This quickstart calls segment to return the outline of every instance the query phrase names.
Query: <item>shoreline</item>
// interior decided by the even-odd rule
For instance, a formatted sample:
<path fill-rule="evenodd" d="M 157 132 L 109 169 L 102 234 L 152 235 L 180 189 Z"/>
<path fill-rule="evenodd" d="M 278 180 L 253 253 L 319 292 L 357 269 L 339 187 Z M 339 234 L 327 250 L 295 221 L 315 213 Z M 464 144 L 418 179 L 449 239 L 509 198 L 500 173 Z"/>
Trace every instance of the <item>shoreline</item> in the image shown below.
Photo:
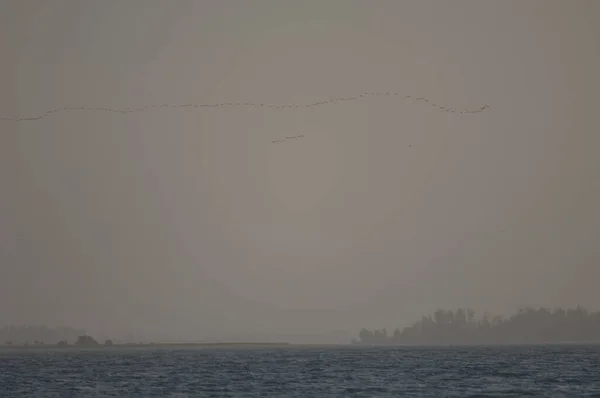
<path fill-rule="evenodd" d="M 102 344 L 89 346 L 81 346 L 73 344 L 65 346 L 59 346 L 55 344 L 37 345 L 1 345 L 0 350 L 38 350 L 53 349 L 66 350 L 75 349 L 96 350 L 103 349 L 107 350 L 120 349 L 143 348 L 218 348 L 222 347 L 241 348 L 248 347 L 252 348 L 263 347 L 287 347 L 293 345 L 289 343 L 281 342 L 270 343 L 266 342 L 253 343 L 247 342 L 218 342 L 216 343 L 115 343 L 111 345 L 106 345 Z"/>
<path fill-rule="evenodd" d="M 32 345 L 28 346 L 18 345 L 0 345 L 0 352 L 5 351 L 46 351 L 50 350 L 61 351 L 109 351 L 139 349 L 260 349 L 279 349 L 283 348 L 296 349 L 354 348 L 362 349 L 369 348 L 436 348 L 440 349 L 449 348 L 484 347 L 550 346 L 571 346 L 600 345 L 600 341 L 572 341 L 570 342 L 538 342 L 508 343 L 493 343 L 487 344 L 483 343 L 461 344 L 388 344 L 373 345 L 359 344 L 298 344 L 282 342 L 261 342 L 257 343 L 247 342 L 190 343 L 133 343 L 91 346 L 83 346 L 71 345 L 67 346 L 47 345 Z"/>

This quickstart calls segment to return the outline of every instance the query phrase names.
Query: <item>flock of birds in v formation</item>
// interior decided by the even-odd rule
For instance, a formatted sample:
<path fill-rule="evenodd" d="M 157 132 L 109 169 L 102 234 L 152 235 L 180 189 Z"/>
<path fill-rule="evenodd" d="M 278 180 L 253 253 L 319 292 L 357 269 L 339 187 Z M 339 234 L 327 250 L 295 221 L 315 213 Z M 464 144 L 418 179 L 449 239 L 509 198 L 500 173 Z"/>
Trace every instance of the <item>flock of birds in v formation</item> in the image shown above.
<path fill-rule="evenodd" d="M 366 92 L 355 96 L 347 97 L 339 97 L 306 104 L 275 104 L 244 102 L 228 102 L 209 104 L 197 104 L 193 103 L 185 104 L 173 104 L 151 105 L 138 108 L 110 108 L 88 107 L 67 107 L 51 109 L 40 115 L 29 117 L 0 117 L 0 120 L 18 122 L 33 121 L 40 120 L 52 114 L 57 113 L 73 111 L 89 111 L 108 112 L 125 114 L 142 112 L 165 108 L 211 108 L 234 107 L 244 107 L 286 109 L 313 108 L 332 104 L 345 101 L 354 101 L 363 99 L 369 97 L 403 97 L 397 92 Z M 483 112 L 491 106 L 487 104 L 477 108 L 459 110 L 458 109 L 440 105 L 424 97 L 416 97 L 407 95 L 403 98 L 425 103 L 441 111 L 445 112 L 461 114 L 474 114 Z M 303 138 L 303 134 L 284 138 L 280 140 L 273 140 L 272 144 L 281 144 L 288 140 Z"/>

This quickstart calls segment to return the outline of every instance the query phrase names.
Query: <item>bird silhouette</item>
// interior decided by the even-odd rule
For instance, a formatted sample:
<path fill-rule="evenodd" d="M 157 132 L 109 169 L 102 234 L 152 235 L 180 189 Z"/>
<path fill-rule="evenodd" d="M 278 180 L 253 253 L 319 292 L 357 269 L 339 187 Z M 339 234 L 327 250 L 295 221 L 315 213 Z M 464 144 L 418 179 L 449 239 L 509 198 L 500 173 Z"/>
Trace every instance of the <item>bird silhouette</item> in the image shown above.
<path fill-rule="evenodd" d="M 0 121 L 22 122 L 40 120 L 52 114 L 57 113 L 76 111 L 122 113 L 120 114 L 143 112 L 165 108 L 207 108 L 244 107 L 280 109 L 297 109 L 318 107 L 330 105 L 344 101 L 356 101 L 371 97 L 381 97 L 400 96 L 399 92 L 364 92 L 355 96 L 347 97 L 335 97 L 331 99 L 305 104 L 271 104 L 248 102 L 227 102 L 208 104 L 172 104 L 148 105 L 137 108 L 127 108 L 87 107 L 67 107 L 51 109 L 37 116 L 23 117 L 0 117 Z M 403 98 L 425 103 L 443 112 L 462 114 L 474 114 L 483 112 L 490 108 L 489 104 L 476 108 L 457 110 L 458 109 L 438 105 L 423 97 L 414 97 L 406 94 Z"/>

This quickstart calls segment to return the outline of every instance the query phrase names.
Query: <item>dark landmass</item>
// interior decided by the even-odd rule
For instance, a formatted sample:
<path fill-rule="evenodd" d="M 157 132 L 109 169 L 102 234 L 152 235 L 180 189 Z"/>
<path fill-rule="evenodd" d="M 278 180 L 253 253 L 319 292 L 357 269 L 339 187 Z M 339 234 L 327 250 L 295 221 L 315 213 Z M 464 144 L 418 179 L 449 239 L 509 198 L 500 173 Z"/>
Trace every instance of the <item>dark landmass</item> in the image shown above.
<path fill-rule="evenodd" d="M 447 310 L 439 309 L 433 315 L 425 316 L 410 326 L 394 330 L 390 336 L 385 329 L 362 329 L 359 334 L 359 339 L 353 341 L 354 344 L 365 345 L 445 345 L 500 344 L 595 343 L 600 342 L 600 312 L 591 312 L 581 307 L 566 309 L 559 308 L 552 310 L 545 308 L 535 309 L 531 308 L 521 309 L 515 314 L 505 319 L 499 316 L 491 318 L 486 314 L 480 319 L 476 319 L 474 311 L 469 309 Z"/>

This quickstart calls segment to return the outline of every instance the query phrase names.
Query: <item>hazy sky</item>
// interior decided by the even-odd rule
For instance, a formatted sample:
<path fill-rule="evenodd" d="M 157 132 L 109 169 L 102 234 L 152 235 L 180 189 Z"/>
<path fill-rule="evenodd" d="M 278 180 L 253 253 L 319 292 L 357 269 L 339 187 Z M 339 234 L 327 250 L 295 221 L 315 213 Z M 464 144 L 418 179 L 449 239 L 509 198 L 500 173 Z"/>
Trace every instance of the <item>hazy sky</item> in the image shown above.
<path fill-rule="evenodd" d="M 4 0 L 0 5 L 0 118 L 32 117 L 60 107 L 134 108 L 164 104 L 243 102 L 303 104 L 366 92 L 398 92 L 403 96 L 366 98 L 309 108 L 282 109 L 253 107 L 165 108 L 126 114 L 97 111 L 61 111 L 36 121 L 0 120 L 0 323 L 43 323 L 83 327 L 94 333 L 163 332 L 190 338 L 246 332 L 314 333 L 340 329 L 402 326 L 435 309 L 467 306 L 496 313 L 512 312 L 521 306 L 582 306 L 600 310 L 600 77 L 600 1 L 432 1 L 270 0 L 244 1 L 80 0 L 58 1 Z M 426 103 L 405 99 L 404 95 L 427 98 L 431 102 L 460 110 L 492 105 L 477 115 L 442 112 Z M 277 145 L 271 141 L 300 134 L 305 137 Z"/>

